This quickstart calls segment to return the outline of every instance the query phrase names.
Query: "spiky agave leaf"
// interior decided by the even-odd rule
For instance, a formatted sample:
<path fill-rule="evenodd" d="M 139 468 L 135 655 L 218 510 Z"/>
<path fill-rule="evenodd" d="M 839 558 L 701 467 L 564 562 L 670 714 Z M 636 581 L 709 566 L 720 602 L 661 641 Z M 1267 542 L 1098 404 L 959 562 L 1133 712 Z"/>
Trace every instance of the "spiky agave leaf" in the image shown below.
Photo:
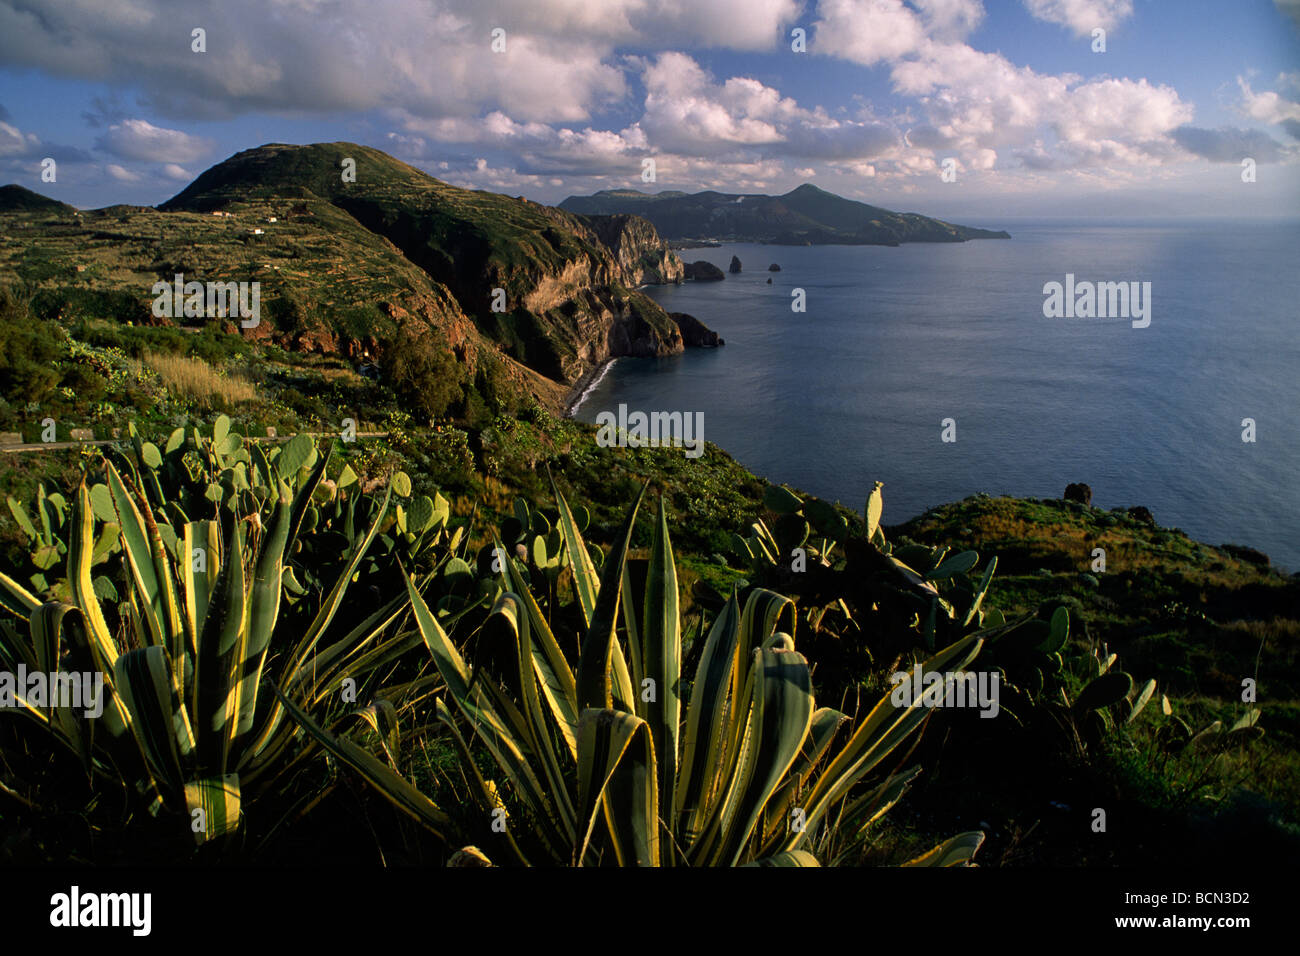
<path fill-rule="evenodd" d="M 697 666 L 680 742 L 668 707 L 652 710 L 621 686 L 619 663 L 624 660 L 617 627 L 628 590 L 626 560 L 641 496 L 637 498 L 609 552 L 597 586 L 585 589 L 590 607 L 575 678 L 518 569 L 511 561 L 501 571 L 504 588 L 479 636 L 493 648 L 494 674 L 481 667 L 474 676 L 410 577 L 407 586 L 417 627 L 446 685 L 446 696 L 503 773 L 509 795 L 522 806 L 538 846 L 556 863 L 591 864 L 608 852 L 621 864 L 692 863 L 706 865 L 815 865 L 808 839 L 834 813 L 859 834 L 900 796 L 912 774 L 894 774 L 864 793 L 856 790 L 893 750 L 919 729 L 929 712 L 918 703 L 902 708 L 885 695 L 838 750 L 833 745 L 845 715 L 814 705 L 808 663 L 794 648 L 795 605 L 782 595 L 760 589 L 748 593 L 743 608 L 734 593 L 714 619 Z M 636 640 L 630 640 L 633 674 L 655 676 L 660 693 L 679 684 L 680 628 L 675 612 L 675 569 L 661 509 L 641 610 Z M 503 798 L 494 783 L 482 779 L 450 709 L 438 703 L 438 718 L 451 734 L 477 804 L 497 810 Z M 982 640 L 975 634 L 937 653 L 924 665 L 929 670 L 960 669 L 978 653 Z M 576 522 L 559 494 L 560 530 L 578 563 Z M 787 830 L 784 817 L 797 800 L 807 825 Z M 525 860 L 511 836 L 499 855 Z M 960 856 L 966 844 L 958 840 L 940 857 Z M 576 751 L 568 745 L 577 706 Z M 405 781 L 388 798 L 403 800 Z"/>

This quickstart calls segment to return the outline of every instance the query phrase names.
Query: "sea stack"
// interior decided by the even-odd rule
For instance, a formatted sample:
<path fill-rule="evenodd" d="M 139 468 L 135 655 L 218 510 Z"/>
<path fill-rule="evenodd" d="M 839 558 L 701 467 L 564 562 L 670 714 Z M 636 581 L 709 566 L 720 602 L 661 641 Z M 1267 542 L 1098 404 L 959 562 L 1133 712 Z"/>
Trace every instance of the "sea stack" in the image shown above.
<path fill-rule="evenodd" d="M 741 262 L 737 256 L 733 255 L 729 268 L 729 272 L 733 274 L 739 274 L 742 270 Z"/>
<path fill-rule="evenodd" d="M 684 278 L 699 281 L 719 281 L 724 279 L 725 275 L 721 269 L 706 261 L 701 260 L 693 263 L 686 264 L 684 268 Z"/>

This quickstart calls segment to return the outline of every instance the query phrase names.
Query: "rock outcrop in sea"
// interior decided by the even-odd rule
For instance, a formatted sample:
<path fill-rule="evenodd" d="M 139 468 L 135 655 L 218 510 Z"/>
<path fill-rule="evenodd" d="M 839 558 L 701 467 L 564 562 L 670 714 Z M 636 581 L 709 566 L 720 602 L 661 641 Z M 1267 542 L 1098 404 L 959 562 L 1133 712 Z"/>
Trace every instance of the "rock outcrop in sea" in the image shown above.
<path fill-rule="evenodd" d="M 725 273 L 714 264 L 701 260 L 685 265 L 685 278 L 696 281 L 719 281 L 725 279 Z"/>
<path fill-rule="evenodd" d="M 725 345 L 724 340 L 715 332 L 709 329 L 695 317 L 684 313 L 674 312 L 669 314 L 670 318 L 675 322 L 680 330 L 684 344 L 688 347 L 712 348 Z"/>
<path fill-rule="evenodd" d="M 1092 498 L 1092 490 L 1089 485 L 1082 483 L 1070 483 L 1065 489 L 1063 499 L 1069 501 L 1076 501 L 1086 505 L 1090 505 Z"/>

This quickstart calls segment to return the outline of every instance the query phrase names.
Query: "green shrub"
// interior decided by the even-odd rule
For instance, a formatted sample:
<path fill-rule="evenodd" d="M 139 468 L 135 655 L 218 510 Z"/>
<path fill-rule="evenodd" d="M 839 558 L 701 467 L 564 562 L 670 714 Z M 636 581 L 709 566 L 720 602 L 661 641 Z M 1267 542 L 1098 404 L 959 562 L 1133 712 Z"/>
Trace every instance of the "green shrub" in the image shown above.
<path fill-rule="evenodd" d="M 17 290 L 5 286 L 0 288 L 0 396 L 14 405 L 45 401 L 64 378 L 57 364 L 67 353 L 67 337 L 57 323 L 40 319 L 32 313 L 28 303 Z"/>
<path fill-rule="evenodd" d="M 214 366 L 221 366 L 233 359 L 248 355 L 251 351 L 251 346 L 240 334 L 223 332 L 216 324 L 206 326 L 197 334 L 187 336 L 187 354 L 205 361 Z"/>
<path fill-rule="evenodd" d="M 150 304 L 147 296 L 114 289 L 71 287 L 60 287 L 39 290 L 32 298 L 32 311 L 39 317 L 68 323 L 86 319 L 108 319 L 122 324 L 148 322 L 151 318 Z"/>
<path fill-rule="evenodd" d="M 463 410 L 465 399 L 462 370 L 443 341 L 429 332 L 423 334 L 404 328 L 385 349 L 381 361 L 382 372 L 398 395 L 418 417 L 428 422 Z"/>

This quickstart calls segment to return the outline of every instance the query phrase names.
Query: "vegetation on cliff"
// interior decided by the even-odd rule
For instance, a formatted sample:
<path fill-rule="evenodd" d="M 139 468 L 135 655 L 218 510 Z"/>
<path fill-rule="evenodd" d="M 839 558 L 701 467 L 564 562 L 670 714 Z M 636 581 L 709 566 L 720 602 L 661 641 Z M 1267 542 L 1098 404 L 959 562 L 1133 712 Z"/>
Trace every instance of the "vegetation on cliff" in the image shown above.
<path fill-rule="evenodd" d="M 283 661 L 352 565 L 362 602 L 341 602 L 329 632 L 359 639 L 387 618 L 372 640 L 392 651 L 387 671 L 367 679 L 361 654 L 306 696 L 279 698 L 268 683 L 266 706 L 282 703 L 298 771 L 280 778 L 269 764 L 249 781 L 207 785 L 202 766 L 153 777 L 166 806 L 158 818 L 137 814 L 112 738 L 96 738 L 96 800 L 87 805 L 73 735 L 54 761 L 32 735 L 65 731 L 27 721 L 3 721 L 6 790 L 27 802 L 8 805 L 12 859 L 174 860 L 192 854 L 303 861 L 318 827 L 329 830 L 331 859 L 363 855 L 376 838 L 395 857 L 440 862 L 469 842 L 495 863 L 566 861 L 564 811 L 546 823 L 523 783 L 478 789 L 473 770 L 497 758 L 473 721 L 486 713 L 457 687 L 457 657 L 500 685 L 490 698 L 528 703 L 508 650 L 528 628 L 535 642 L 547 627 L 579 684 L 596 616 L 610 623 L 632 686 L 642 687 L 657 608 L 675 579 L 682 673 L 699 674 L 714 644 L 764 618 L 746 606 L 771 600 L 776 628 L 744 639 L 759 645 L 786 633 L 810 674 L 794 683 L 852 720 L 835 736 L 831 712 L 813 708 L 812 740 L 848 742 L 883 693 L 892 673 L 970 635 L 981 643 L 972 667 L 1004 674 L 1003 715 L 932 711 L 907 761 L 844 791 L 875 825 L 846 828 L 820 813 L 800 847 L 777 840 L 790 814 L 771 803 L 747 853 L 811 852 L 820 862 L 903 862 L 939 844 L 987 863 L 1136 863 L 1148 852 L 1172 859 L 1235 858 L 1241 832 L 1267 832 L 1274 846 L 1295 838 L 1296 581 L 1277 572 L 1138 520 L 1065 502 L 976 498 L 883 528 L 880 488 L 857 513 L 764 484 L 715 448 L 690 461 L 673 448 L 600 448 L 586 427 L 538 409 L 476 428 L 402 426 L 395 411 L 385 438 L 267 441 L 221 416 L 210 429 L 146 432 L 98 452 L 5 457 L 4 571 L 10 655 L 35 613 L 16 594 L 83 607 L 92 595 L 112 621 L 128 617 L 133 542 L 123 534 L 131 500 L 157 523 L 169 562 L 206 527 L 230 548 L 233 516 L 257 514 L 263 536 L 276 526 L 276 508 L 302 511 L 301 546 L 284 548 L 280 624 L 271 631 L 270 660 Z M 1076 568 L 1039 569 L 1061 533 L 1101 541 L 1145 573 L 1083 576 Z M 613 669 L 614 710 L 663 765 L 662 733 Z M 615 806 L 610 825 L 631 827 L 595 838 L 593 855 L 650 852 L 646 832 Z M 582 810 L 584 771 L 560 750 L 529 773 L 555 773 Z M 242 811 L 208 832 L 195 844 L 186 801 Z M 1098 839 L 1086 815 L 1100 804 L 1128 837 L 1145 820 L 1142 840 Z M 1243 671 L 1259 678 L 1260 705 L 1242 706 L 1234 677 Z M 658 501 L 655 520 L 628 520 L 647 481 Z M 1153 618 L 1148 606 L 1167 592 L 1196 605 Z M 737 837 L 693 845 L 676 838 L 687 853 L 735 852 Z M 247 537 L 249 567 L 261 565 L 267 538 Z M 359 827 L 355 790 L 335 792 L 348 779 L 368 786 Z M 79 818 L 100 834 L 93 850 L 66 820 Z M 1087 688 L 1122 664 L 1124 688 Z M 630 607 L 600 609 L 599 592 L 622 592 Z M 517 849 L 490 826 L 500 806 Z M 81 591 L 71 589 L 70 569 L 90 561 Z M 347 677 L 362 691 L 353 704 L 337 693 Z M 797 763 L 797 775 L 815 790 L 820 772 Z M 1185 840 L 1191 826 L 1211 835 L 1210 845 Z M 806 550 L 803 562 L 783 560 L 793 546 Z M 663 777 L 655 800 L 672 802 Z M 1053 703 L 1060 692 L 1085 710 Z M 287 490 L 267 495 L 278 476 Z"/>
<path fill-rule="evenodd" d="M 677 326 L 657 304 L 635 289 L 640 283 L 678 281 L 682 265 L 647 222 L 631 217 L 592 221 L 522 199 L 452 187 L 367 146 L 338 143 L 307 146 L 269 145 L 238 154 L 210 169 L 160 208 L 122 207 L 80 212 L 13 186 L 3 195 L 0 276 L 19 284 L 35 318 L 96 325 L 85 337 L 104 341 L 122 335 L 113 325 L 235 333 L 256 344 L 358 364 L 380 362 L 385 353 L 416 340 L 454 359 L 445 401 L 423 402 L 427 407 L 460 413 L 482 404 L 515 406 L 532 401 L 559 410 L 567 386 L 611 356 L 671 354 L 684 348 Z M 152 309 L 155 282 L 171 283 L 178 273 L 187 281 L 259 283 L 262 309 L 255 325 L 241 328 L 234 315 L 210 313 L 180 318 L 158 317 Z M 486 381 L 495 382 L 495 394 L 481 392 Z"/>

